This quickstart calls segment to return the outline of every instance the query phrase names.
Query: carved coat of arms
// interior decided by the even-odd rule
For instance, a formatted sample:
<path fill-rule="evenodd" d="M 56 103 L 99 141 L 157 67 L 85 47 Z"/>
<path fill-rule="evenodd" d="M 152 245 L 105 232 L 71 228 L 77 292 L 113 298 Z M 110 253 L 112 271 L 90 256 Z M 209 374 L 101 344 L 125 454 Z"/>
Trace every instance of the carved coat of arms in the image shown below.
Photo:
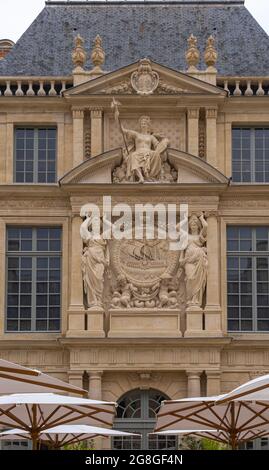
<path fill-rule="evenodd" d="M 131 76 L 131 83 L 134 90 L 139 94 L 144 96 L 152 94 L 155 91 L 159 84 L 159 77 L 158 73 L 152 70 L 151 63 L 149 59 L 142 59 L 139 63 L 138 70 L 134 72 Z"/>

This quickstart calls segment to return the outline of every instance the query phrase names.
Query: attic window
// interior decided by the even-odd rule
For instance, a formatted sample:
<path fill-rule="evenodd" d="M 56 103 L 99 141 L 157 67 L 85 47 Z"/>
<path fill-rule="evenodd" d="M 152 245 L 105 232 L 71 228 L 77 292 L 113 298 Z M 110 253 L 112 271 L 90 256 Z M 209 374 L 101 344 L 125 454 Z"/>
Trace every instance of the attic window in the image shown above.
<path fill-rule="evenodd" d="M 1 39 L 3 40 L 0 40 L 0 60 L 4 58 L 10 51 L 14 46 L 16 44 L 11 40 L 5 39 Z"/>

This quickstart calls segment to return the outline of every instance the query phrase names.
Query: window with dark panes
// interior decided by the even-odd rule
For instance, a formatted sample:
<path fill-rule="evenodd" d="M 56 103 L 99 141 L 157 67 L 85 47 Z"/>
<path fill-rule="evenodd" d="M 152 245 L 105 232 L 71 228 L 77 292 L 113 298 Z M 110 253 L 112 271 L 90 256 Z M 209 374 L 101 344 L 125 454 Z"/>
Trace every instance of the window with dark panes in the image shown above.
<path fill-rule="evenodd" d="M 114 429 L 121 431 L 125 431 L 138 434 L 137 436 L 119 437 L 113 438 L 112 447 L 113 450 L 137 450 L 141 449 L 158 450 L 165 450 L 167 449 L 174 450 L 178 448 L 177 438 L 175 435 L 165 436 L 152 435 L 156 421 L 156 417 L 161 405 L 162 401 L 169 399 L 157 390 L 152 389 L 144 390 L 137 389 L 129 392 L 122 396 L 118 402 L 117 413 L 114 422 Z"/>
<path fill-rule="evenodd" d="M 269 183 L 269 127 L 261 127 L 243 128 L 233 128 L 232 139 L 232 176 L 234 182 L 251 183 Z"/>
<path fill-rule="evenodd" d="M 61 227 L 24 227 L 8 226 L 7 231 L 7 275 L 6 332 L 46 331 L 51 332 L 60 330 L 61 292 Z"/>
<path fill-rule="evenodd" d="M 34 128 L 28 127 L 30 128 L 15 128 L 15 153 L 14 176 L 15 183 L 56 183 L 56 164 L 57 160 L 56 155 L 56 146 L 57 132 L 56 128 Z"/>
<path fill-rule="evenodd" d="M 242 331 L 269 332 L 269 227 L 228 226 L 227 231 L 227 248 L 228 318 L 228 331 Z"/>

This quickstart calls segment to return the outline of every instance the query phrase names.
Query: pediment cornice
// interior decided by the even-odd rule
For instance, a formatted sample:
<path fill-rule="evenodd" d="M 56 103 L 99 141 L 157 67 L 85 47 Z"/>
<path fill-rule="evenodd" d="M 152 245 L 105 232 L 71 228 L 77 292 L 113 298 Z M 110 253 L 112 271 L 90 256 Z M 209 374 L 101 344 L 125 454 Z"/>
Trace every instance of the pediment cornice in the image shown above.
<path fill-rule="evenodd" d="M 226 97 L 227 93 L 222 89 L 204 81 L 152 61 L 150 61 L 153 73 L 157 74 L 159 78 L 157 85 L 150 96 L 170 95 L 175 96 L 185 96 L 192 95 L 197 96 Z M 102 96 L 120 95 L 137 96 L 137 92 L 133 85 L 132 77 L 138 69 L 140 62 L 136 62 L 127 66 L 101 76 L 97 78 L 90 79 L 80 84 L 65 91 L 63 96 L 67 99 L 89 96 L 104 95 Z"/>

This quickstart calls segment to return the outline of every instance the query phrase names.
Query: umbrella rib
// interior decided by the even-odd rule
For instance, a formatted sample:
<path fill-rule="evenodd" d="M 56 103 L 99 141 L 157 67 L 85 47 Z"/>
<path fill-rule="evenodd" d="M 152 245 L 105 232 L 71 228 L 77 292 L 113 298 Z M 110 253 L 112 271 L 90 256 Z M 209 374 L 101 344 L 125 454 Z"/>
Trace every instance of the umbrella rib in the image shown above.
<path fill-rule="evenodd" d="M 22 421 L 12 413 L 8 410 L 4 411 L 2 409 L 2 413 L 5 417 L 6 416 L 11 419 L 19 425 L 22 429 L 22 430 L 26 430 L 30 432 L 30 429 L 32 429 L 28 426 Z M 10 423 L 8 423 L 0 421 L 0 424 L 6 425 L 10 426 Z M 12 405 L 11 410 L 15 408 L 15 406 L 13 406 Z"/>
<path fill-rule="evenodd" d="M 258 417 L 262 419 L 264 422 L 265 423 L 260 423 L 252 426 L 250 429 L 256 428 L 263 425 L 264 424 L 268 424 L 269 422 L 269 420 L 264 417 L 261 414 L 269 407 L 265 406 L 262 411 L 257 412 L 251 408 L 252 407 L 245 402 L 241 402 L 243 406 L 249 410 L 253 415 L 253 416 L 246 421 L 245 422 L 239 429 L 240 430 L 248 430 L 248 428 L 246 426 L 248 425 L 254 420 Z"/>
<path fill-rule="evenodd" d="M 39 428 L 40 427 L 40 423 L 42 422 L 42 419 L 44 423 L 44 412 L 41 407 L 42 406 L 38 405 L 37 408 L 39 412 L 39 416 L 37 424 Z"/>
<path fill-rule="evenodd" d="M 60 420 L 71 416 L 74 410 L 70 410 L 63 415 L 59 416 L 61 417 L 56 418 L 52 421 L 49 421 L 56 413 L 60 408 L 61 410 L 61 406 L 58 406 L 54 411 L 54 412 L 50 414 L 50 416 L 46 418 L 43 422 L 42 427 L 42 429 L 48 429 L 54 426 L 58 425 L 59 421 Z M 69 418 L 66 422 L 66 423 L 70 423 L 71 420 L 74 420 Z"/>
<path fill-rule="evenodd" d="M 215 403 L 209 407 L 206 402 L 205 404 L 207 408 L 219 421 L 220 426 L 222 426 L 222 424 L 228 429 L 229 422 L 225 423 L 225 419 L 227 418 L 227 408 L 224 414 L 223 419 L 214 409 Z"/>
<path fill-rule="evenodd" d="M 243 406 L 241 401 L 240 403 L 239 401 L 238 411 L 237 409 L 237 414 L 234 425 L 235 427 L 235 429 L 237 429 L 237 425 L 240 417 L 240 412 Z"/>
<path fill-rule="evenodd" d="M 43 425 L 47 425 L 45 424 L 61 409 L 61 405 L 59 405 L 55 407 L 51 412 L 45 419 L 43 418 Z M 42 411 L 42 418 L 44 415 L 44 414 Z"/>
<path fill-rule="evenodd" d="M 221 424 L 223 420 L 221 418 L 213 408 L 214 405 L 216 405 L 212 402 L 208 402 L 210 403 L 203 402 L 203 407 L 197 411 L 191 414 L 185 416 L 185 419 L 190 419 L 190 416 L 197 416 L 198 419 L 199 417 L 199 415 L 206 410 L 211 412 L 215 418 L 217 418 Z M 216 423 L 212 422 L 209 418 L 201 417 L 200 415 L 200 419 L 201 419 L 206 423 L 210 425 L 208 426 L 216 427 Z"/>
<path fill-rule="evenodd" d="M 169 428 L 170 430 L 172 425 L 184 420 L 189 420 L 189 421 L 197 424 L 201 424 L 203 426 L 206 424 L 213 428 L 213 429 L 216 428 L 216 423 L 215 423 L 204 418 L 199 417 L 195 414 L 191 415 L 185 416 L 177 416 L 177 419 L 167 425 L 167 424 L 157 428 L 155 432 L 158 431 Z M 221 428 L 219 425 L 218 428 L 219 429 L 226 431 L 226 428 Z M 197 419 L 195 419 L 191 416 L 197 416 Z"/>
<path fill-rule="evenodd" d="M 27 403 L 25 406 L 28 416 L 29 420 L 31 424 L 31 426 L 33 426 L 33 422 L 31 412 L 30 414 L 29 406 Z"/>
<path fill-rule="evenodd" d="M 197 404 L 195 404 L 189 405 L 185 407 L 180 410 L 182 412 L 190 410 L 197 408 L 199 408 L 201 407 L 201 403 Z M 163 413 L 160 411 L 158 414 L 159 417 L 162 417 L 167 416 L 171 414 L 171 411 Z M 167 402 L 170 404 L 174 404 L 173 400 L 172 402 Z"/>
<path fill-rule="evenodd" d="M 48 418 L 44 421 L 42 429 L 47 429 L 56 425 L 64 424 L 68 424 L 72 421 L 76 421 L 83 418 L 87 418 L 89 417 L 103 424 L 110 426 L 111 424 L 112 423 L 103 420 L 93 415 L 103 410 L 101 410 L 96 409 L 91 411 L 91 413 L 85 413 L 84 409 L 83 411 L 79 409 L 73 408 L 71 406 L 63 405 L 63 408 L 68 408 L 69 412 L 53 421 L 48 424 Z M 72 413 L 79 413 L 79 416 L 75 416 L 71 419 L 70 418 L 66 420 L 68 416 L 72 415 Z"/>
<path fill-rule="evenodd" d="M 27 371 L 20 369 L 4 367 L 0 366 L 0 378 L 9 378 L 14 380 L 14 374 L 24 375 L 33 376 L 39 376 L 40 374 L 40 372 L 39 371 L 35 371 L 31 369 L 27 370 Z M 6 376 L 6 373 L 11 375 Z"/>
<path fill-rule="evenodd" d="M 1 374 L 0 372 L 0 378 L 3 378 L 11 380 L 18 382 L 22 382 L 27 384 L 34 385 L 47 388 L 56 391 L 67 392 L 75 394 L 84 396 L 88 392 L 84 391 L 80 391 L 74 390 L 71 387 L 49 384 L 43 381 L 37 381 L 29 379 L 22 377 L 15 377 L 15 378 L 9 375 Z M 39 375 L 41 374 L 37 374 L 37 376 Z"/>

